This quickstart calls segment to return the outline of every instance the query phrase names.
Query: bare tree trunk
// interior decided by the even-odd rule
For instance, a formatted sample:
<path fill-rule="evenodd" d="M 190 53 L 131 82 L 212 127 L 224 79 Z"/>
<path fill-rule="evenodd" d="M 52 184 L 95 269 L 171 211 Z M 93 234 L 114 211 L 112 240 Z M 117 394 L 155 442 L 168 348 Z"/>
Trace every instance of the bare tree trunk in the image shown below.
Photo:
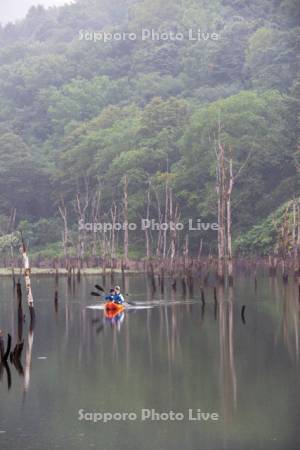
<path fill-rule="evenodd" d="M 145 227 L 145 234 L 146 252 L 146 257 L 148 261 L 151 255 L 150 246 L 150 242 L 149 231 L 148 227 Z M 146 215 L 147 223 L 148 223 L 150 215 L 150 193 L 151 181 L 149 180 L 148 190 L 147 195 L 147 211 Z"/>
<path fill-rule="evenodd" d="M 163 244 L 161 227 L 162 221 L 162 215 L 159 197 L 157 192 L 156 189 L 153 188 L 155 194 L 157 205 L 158 217 L 158 221 L 160 226 L 159 228 L 157 242 L 156 251 L 156 255 L 159 259 L 161 257 L 162 253 L 162 244 Z"/>
<path fill-rule="evenodd" d="M 230 159 L 229 164 L 229 185 L 227 193 L 227 248 L 227 261 L 228 279 L 229 285 L 233 285 L 233 270 L 232 249 L 232 245 L 231 222 L 231 195 L 233 187 L 234 179 L 233 181 L 232 159 Z"/>
<path fill-rule="evenodd" d="M 217 178 L 216 189 L 218 200 L 218 254 L 217 277 L 219 282 L 223 284 L 225 280 L 224 271 L 225 249 L 225 201 L 224 197 L 225 191 L 225 172 L 224 163 L 225 165 L 224 156 L 224 147 L 218 141 L 218 145 L 216 149 L 217 163 Z"/>
<path fill-rule="evenodd" d="M 293 203 L 293 228 L 292 232 L 293 246 L 293 250 L 294 268 L 294 272 L 295 276 L 298 276 L 299 272 L 298 248 L 298 235 L 297 237 L 298 226 L 297 213 L 298 213 L 297 209 L 299 208 L 298 203 L 298 201 L 294 200 Z"/>
<path fill-rule="evenodd" d="M 168 221 L 168 217 L 169 199 L 169 195 L 168 180 L 166 180 L 165 193 L 165 209 L 164 222 L 167 223 Z M 165 229 L 163 233 L 163 256 L 164 260 L 166 258 L 167 240 L 167 229 Z M 171 209 L 171 206 L 170 207 Z"/>
<path fill-rule="evenodd" d="M 29 260 L 27 253 L 27 250 L 22 236 L 22 244 L 21 251 L 23 259 L 24 276 L 26 289 L 27 298 L 27 302 L 29 307 L 33 307 L 34 302 L 33 299 L 32 291 L 31 287 L 30 272 L 31 272 Z"/>
<path fill-rule="evenodd" d="M 129 246 L 128 225 L 128 180 L 127 175 L 125 175 L 124 180 L 124 260 L 125 268 L 127 268 L 128 264 L 128 254 Z"/>
<path fill-rule="evenodd" d="M 84 224 L 86 221 L 86 215 L 89 205 L 89 189 L 88 182 L 89 181 L 85 180 L 85 193 L 83 201 L 82 201 L 80 192 L 76 195 L 75 210 L 78 216 L 80 222 Z M 78 270 L 80 271 L 85 253 L 85 247 L 86 235 L 84 226 L 79 228 L 78 235 L 77 252 Z"/>
<path fill-rule="evenodd" d="M 91 214 L 93 223 L 98 223 L 99 220 L 100 204 L 101 193 L 100 190 L 97 190 L 94 195 L 93 197 L 92 204 L 92 209 Z M 92 248 L 91 252 L 93 257 L 96 257 L 97 251 L 97 244 L 98 240 L 97 237 L 98 237 L 96 232 L 94 232 L 92 238 L 92 242 L 91 244 Z"/>
<path fill-rule="evenodd" d="M 197 259 L 199 263 L 200 262 L 202 253 L 203 244 L 203 240 L 201 237 L 199 247 Z"/>
<path fill-rule="evenodd" d="M 112 225 L 111 244 L 111 261 L 113 261 L 115 257 L 115 226 L 116 222 L 117 210 L 116 204 L 114 201 L 111 210 Z"/>
<path fill-rule="evenodd" d="M 9 224 L 9 228 L 8 232 L 12 233 L 11 234 L 10 245 L 11 267 L 13 284 L 13 288 L 15 289 L 16 285 L 15 275 L 14 268 L 14 255 L 13 238 L 13 234 L 15 226 L 16 213 L 16 209 L 14 207 L 11 212 L 11 215 Z"/>
<path fill-rule="evenodd" d="M 170 219 L 165 222 L 169 224 L 171 229 L 170 230 L 170 252 L 171 268 L 173 268 L 174 261 L 176 254 L 176 235 L 175 222 L 174 217 L 175 219 L 176 211 L 174 214 L 173 207 L 173 193 L 171 188 L 169 188 L 169 215 L 168 219 Z"/>
<path fill-rule="evenodd" d="M 184 271 L 186 271 L 188 265 L 189 251 L 189 236 L 190 235 L 186 234 L 184 243 L 183 256 L 183 261 Z"/>
<path fill-rule="evenodd" d="M 63 197 L 61 196 L 60 206 L 58 208 L 60 214 L 62 218 L 64 226 L 62 233 L 62 241 L 64 253 L 65 265 L 65 267 L 68 271 L 69 267 L 69 257 L 68 252 L 69 234 L 67 216 L 67 209 L 65 205 Z"/>

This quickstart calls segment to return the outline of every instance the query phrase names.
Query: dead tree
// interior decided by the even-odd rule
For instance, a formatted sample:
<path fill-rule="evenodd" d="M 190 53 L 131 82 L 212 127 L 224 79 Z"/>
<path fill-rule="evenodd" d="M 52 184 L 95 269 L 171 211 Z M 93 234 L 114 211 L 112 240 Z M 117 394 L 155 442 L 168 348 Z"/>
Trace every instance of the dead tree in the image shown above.
<path fill-rule="evenodd" d="M 89 187 L 88 182 L 89 181 L 85 180 L 85 192 L 83 196 L 80 192 L 76 194 L 75 207 L 75 211 L 78 217 L 78 222 L 85 225 L 87 212 L 89 207 L 90 200 L 89 195 Z M 78 234 L 77 251 L 77 256 L 78 274 L 82 268 L 83 259 L 85 254 L 86 234 L 84 226 L 79 228 Z"/>
<path fill-rule="evenodd" d="M 165 225 L 168 221 L 169 211 L 169 194 L 168 177 L 166 178 L 165 191 L 165 208 L 164 221 Z M 167 231 L 166 226 L 163 232 L 163 258 L 165 261 L 166 256 L 167 246 Z"/>
<path fill-rule="evenodd" d="M 285 284 L 288 280 L 288 276 L 287 259 L 289 252 L 293 245 L 289 222 L 288 212 L 289 206 L 285 210 L 282 223 L 280 227 L 278 246 L 279 253 L 281 257 L 282 267 L 282 277 Z"/>
<path fill-rule="evenodd" d="M 245 161 L 239 169 L 236 174 L 233 174 L 233 169 L 232 150 L 229 145 L 228 156 L 225 151 L 225 146 L 221 141 L 221 125 L 219 120 L 218 140 L 215 139 L 216 167 L 216 188 L 217 198 L 218 220 L 218 256 L 217 277 L 219 282 L 224 284 L 225 278 L 225 273 L 227 272 L 229 285 L 233 285 L 233 265 L 232 242 L 232 227 L 231 204 L 231 197 L 233 188 L 236 180 L 247 163 L 251 153 L 249 153 Z M 227 271 L 225 272 L 225 262 Z"/>
<path fill-rule="evenodd" d="M 150 244 L 150 240 L 149 231 L 148 227 L 145 227 L 145 237 L 146 253 L 146 257 L 148 261 L 151 255 Z M 150 195 L 151 183 L 150 179 L 148 183 L 147 198 L 147 204 L 146 217 L 147 223 L 148 223 L 150 215 Z"/>
<path fill-rule="evenodd" d="M 169 214 L 168 221 L 170 225 L 170 253 L 171 271 L 173 271 L 175 258 L 176 257 L 177 235 L 177 231 L 176 226 L 178 222 L 179 218 L 178 208 L 177 204 L 174 208 L 173 201 L 173 192 L 171 188 L 169 188 L 168 191 L 169 198 L 168 202 L 169 206 Z"/>
<path fill-rule="evenodd" d="M 13 284 L 13 288 L 15 289 L 16 285 L 15 275 L 14 268 L 14 253 L 13 238 L 13 234 L 15 226 L 16 214 L 16 208 L 14 208 L 11 210 L 11 214 L 8 227 L 8 233 L 11 233 L 10 246 L 11 267 Z"/>
<path fill-rule="evenodd" d="M 124 224 L 124 265 L 126 269 L 128 266 L 128 255 L 129 245 L 128 214 L 128 179 L 127 175 L 125 175 L 124 180 L 124 191 L 123 204 Z"/>
<path fill-rule="evenodd" d="M 161 227 L 163 216 L 162 212 L 161 207 L 159 196 L 157 190 L 156 190 L 153 185 L 152 188 L 154 192 L 156 200 L 158 217 L 159 228 L 157 240 L 156 251 L 156 256 L 157 258 L 161 258 L 162 254 L 163 239 L 162 234 L 162 227 Z"/>
<path fill-rule="evenodd" d="M 27 298 L 27 302 L 30 309 L 33 308 L 34 304 L 31 285 L 30 275 L 31 271 L 28 254 L 27 253 L 27 249 L 22 234 L 22 244 L 21 251 L 23 259 L 24 276 L 25 282 L 26 292 Z"/>
<path fill-rule="evenodd" d="M 293 219 L 292 236 L 293 246 L 294 274 L 297 278 L 298 280 L 300 276 L 299 259 L 299 255 L 300 233 L 300 217 L 299 215 L 300 211 L 299 204 L 299 199 L 294 199 L 293 204 Z"/>
<path fill-rule="evenodd" d="M 68 213 L 67 208 L 65 205 L 63 197 L 61 195 L 60 204 L 58 208 L 60 214 L 63 221 L 63 225 L 64 225 L 62 233 L 62 241 L 64 253 L 65 265 L 66 270 L 68 270 L 68 275 L 70 270 L 69 263 L 69 256 L 68 247 L 70 242 L 71 242 L 68 225 Z"/>
<path fill-rule="evenodd" d="M 92 223 L 98 223 L 100 219 L 100 211 L 101 191 L 97 189 L 93 196 L 91 202 L 91 213 Z M 97 253 L 97 245 L 98 241 L 97 237 L 98 237 L 96 232 L 95 231 L 92 235 L 91 252 L 93 257 L 95 257 Z"/>
<path fill-rule="evenodd" d="M 229 285 L 233 285 L 233 271 L 232 248 L 232 243 L 231 220 L 231 195 L 233 187 L 234 180 L 233 175 L 232 163 L 232 159 L 230 156 L 229 165 L 229 177 L 228 186 L 226 194 L 226 203 L 227 225 L 227 259 L 228 279 Z"/>
<path fill-rule="evenodd" d="M 218 220 L 218 257 L 217 274 L 218 282 L 223 284 L 225 280 L 225 250 L 226 242 L 225 240 L 226 236 L 225 213 L 225 161 L 224 146 L 220 142 L 220 128 L 219 131 L 219 139 L 215 146 L 217 166 L 216 164 L 216 188 L 217 198 Z"/>

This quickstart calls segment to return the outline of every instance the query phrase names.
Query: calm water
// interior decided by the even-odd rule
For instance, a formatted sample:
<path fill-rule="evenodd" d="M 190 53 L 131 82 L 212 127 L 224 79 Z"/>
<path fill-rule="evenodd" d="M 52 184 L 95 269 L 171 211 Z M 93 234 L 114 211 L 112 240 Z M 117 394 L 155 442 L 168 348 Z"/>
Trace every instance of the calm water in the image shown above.
<path fill-rule="evenodd" d="M 260 279 L 255 293 L 253 281 L 240 278 L 232 292 L 218 293 L 219 305 L 215 310 L 212 288 L 206 288 L 206 307 L 202 308 L 197 285 L 193 296 L 187 293 L 185 301 L 179 288 L 176 294 L 166 291 L 164 295 L 155 294 L 155 299 L 166 301 L 151 309 L 126 312 L 118 321 L 112 322 L 104 318 L 103 311 L 90 310 L 85 307 L 98 301 L 89 294 L 96 282 L 101 284 L 103 280 L 92 277 L 82 278 L 80 284 L 69 287 L 65 279 L 59 280 L 59 298 L 57 311 L 54 304 L 54 280 L 50 277 L 33 277 L 36 317 L 34 332 L 30 334 L 28 309 L 24 303 L 25 321 L 23 325 L 24 347 L 19 372 L 10 362 L 11 386 L 8 390 L 6 369 L 3 370 L 0 385 L 0 446 L 1 450 L 16 449 L 126 449 L 175 449 L 232 450 L 275 449 L 295 450 L 300 448 L 299 425 L 300 414 L 299 401 L 300 382 L 299 357 L 299 307 L 297 289 L 291 284 L 285 288 L 277 280 Z M 10 279 L 2 278 L 0 282 L 0 329 L 12 334 L 14 346 L 18 338 L 17 307 Z M 85 412 L 132 412 L 137 414 L 137 420 L 104 423 L 78 420 L 81 408 Z M 126 290 L 134 301 L 152 301 L 151 291 L 144 276 L 129 276 L 126 280 Z M 181 421 L 140 421 L 142 408 L 153 409 L 159 413 L 172 411 L 181 413 L 186 417 Z M 198 410 L 220 415 L 219 421 L 188 421 L 188 409 Z M 246 304 L 245 323 L 241 320 L 241 306 Z"/>

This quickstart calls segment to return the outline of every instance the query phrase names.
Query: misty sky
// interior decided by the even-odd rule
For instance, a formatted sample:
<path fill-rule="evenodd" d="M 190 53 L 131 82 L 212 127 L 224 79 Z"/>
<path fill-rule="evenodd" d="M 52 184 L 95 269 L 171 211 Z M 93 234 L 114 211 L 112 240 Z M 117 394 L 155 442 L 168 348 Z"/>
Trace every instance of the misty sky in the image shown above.
<path fill-rule="evenodd" d="M 57 6 L 62 5 L 66 3 L 71 3 L 72 0 L 0 0 L 0 21 L 3 25 L 10 21 L 15 21 L 16 19 L 20 19 L 24 17 L 31 6 L 40 4 L 46 7 L 53 6 Z"/>

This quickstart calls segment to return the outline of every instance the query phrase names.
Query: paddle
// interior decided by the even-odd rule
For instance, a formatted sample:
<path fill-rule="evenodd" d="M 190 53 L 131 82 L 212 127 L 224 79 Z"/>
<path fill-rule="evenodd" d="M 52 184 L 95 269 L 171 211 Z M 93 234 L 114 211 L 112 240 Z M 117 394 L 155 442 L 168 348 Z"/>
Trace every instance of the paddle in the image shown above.
<path fill-rule="evenodd" d="M 95 287 L 95 288 L 102 292 L 105 292 L 105 290 L 103 289 L 104 288 L 97 284 L 93 286 Z"/>
<path fill-rule="evenodd" d="M 98 297 L 102 297 L 102 295 L 96 292 L 91 292 L 91 295 L 94 296 Z"/>

